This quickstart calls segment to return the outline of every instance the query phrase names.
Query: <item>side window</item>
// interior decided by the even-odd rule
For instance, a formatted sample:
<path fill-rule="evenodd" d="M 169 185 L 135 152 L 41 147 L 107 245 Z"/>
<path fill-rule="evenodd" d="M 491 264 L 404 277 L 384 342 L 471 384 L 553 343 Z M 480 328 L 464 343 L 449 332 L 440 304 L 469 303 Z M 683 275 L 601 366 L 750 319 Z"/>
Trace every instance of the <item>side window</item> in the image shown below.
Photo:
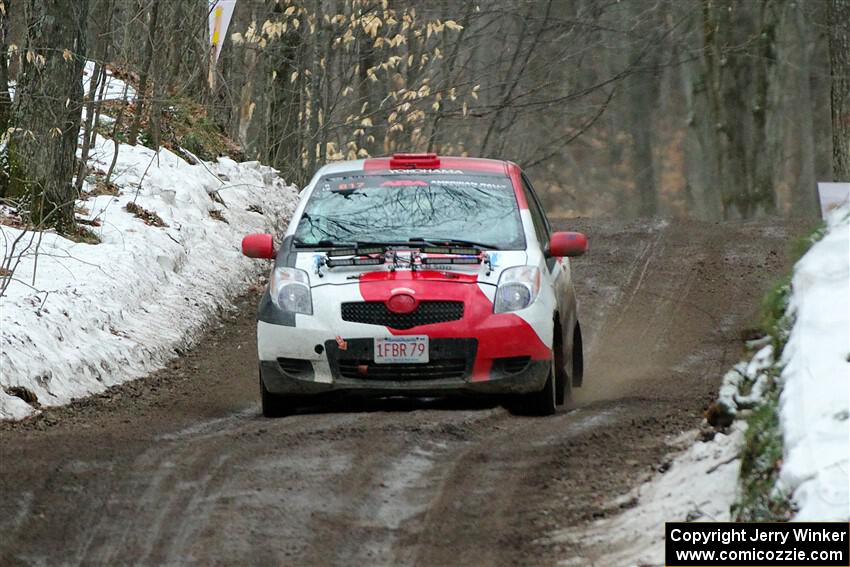
<path fill-rule="evenodd" d="M 536 234 L 541 247 L 546 245 L 549 241 L 550 233 L 549 225 L 541 206 L 531 185 L 524 173 L 521 176 L 523 189 L 532 219 Z"/>

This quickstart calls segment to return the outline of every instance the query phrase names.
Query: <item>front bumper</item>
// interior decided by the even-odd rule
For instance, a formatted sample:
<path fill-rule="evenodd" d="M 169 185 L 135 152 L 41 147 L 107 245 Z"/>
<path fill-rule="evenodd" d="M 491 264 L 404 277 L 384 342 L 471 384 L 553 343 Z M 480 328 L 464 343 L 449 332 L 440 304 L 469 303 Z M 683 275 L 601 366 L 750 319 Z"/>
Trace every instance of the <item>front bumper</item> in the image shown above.
<path fill-rule="evenodd" d="M 491 294 L 495 286 L 472 284 L 445 284 L 437 289 L 405 279 L 402 285 L 413 287 L 422 301 L 435 300 L 464 301 L 464 311 L 461 319 L 423 324 L 404 330 L 393 330 L 381 324 L 354 322 L 342 316 L 341 305 L 346 302 L 363 302 L 364 298 L 358 285 L 329 285 L 313 290 L 313 315 L 292 315 L 291 319 L 279 321 L 268 315 L 269 306 L 261 306 L 257 329 L 258 353 L 264 382 L 269 392 L 283 394 L 315 394 L 337 391 L 361 392 L 366 394 L 391 395 L 504 394 L 533 392 L 543 388 L 551 365 L 552 353 L 552 305 L 540 299 L 521 312 L 494 314 Z M 374 365 L 373 360 L 374 338 L 419 334 L 429 336 L 429 365 Z M 339 350 L 338 341 L 347 347 Z"/>
<path fill-rule="evenodd" d="M 471 381 L 468 376 L 463 378 L 402 379 L 383 378 L 379 380 L 367 378 L 351 378 L 338 376 L 331 382 L 319 382 L 315 380 L 315 373 L 310 371 L 294 372 L 284 364 L 277 361 L 261 361 L 260 371 L 263 382 L 268 391 L 275 394 L 312 395 L 331 393 L 354 393 L 370 396 L 390 396 L 394 395 L 415 396 L 482 395 L 496 395 L 528 393 L 541 390 L 544 386 L 550 371 L 551 361 L 529 361 L 524 369 L 515 373 L 492 373 L 490 379 L 485 381 Z"/>

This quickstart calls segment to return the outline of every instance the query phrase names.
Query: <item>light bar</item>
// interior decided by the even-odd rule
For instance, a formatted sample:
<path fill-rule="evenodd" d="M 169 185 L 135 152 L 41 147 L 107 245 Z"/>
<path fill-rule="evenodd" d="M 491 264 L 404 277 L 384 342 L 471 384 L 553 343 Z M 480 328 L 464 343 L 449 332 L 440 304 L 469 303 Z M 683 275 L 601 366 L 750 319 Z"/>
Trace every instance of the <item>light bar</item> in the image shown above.
<path fill-rule="evenodd" d="M 422 247 L 421 252 L 428 254 L 448 254 L 471 255 L 477 255 L 481 252 L 478 249 L 469 247 L 464 248 L 450 247 Z"/>
<path fill-rule="evenodd" d="M 389 164 L 391 169 L 436 169 L 440 167 L 440 159 L 435 153 L 395 153 L 391 158 Z"/>
<path fill-rule="evenodd" d="M 328 258 L 326 261 L 326 265 L 330 268 L 346 266 L 380 265 L 385 263 L 385 257 L 378 257 L 376 258 L 346 258 L 334 259 Z"/>
<path fill-rule="evenodd" d="M 340 248 L 328 250 L 326 254 L 329 257 L 351 256 L 360 255 L 381 254 L 385 252 L 385 249 L 380 247 L 370 247 L 368 248 Z"/>
<path fill-rule="evenodd" d="M 460 257 L 438 258 L 427 258 L 421 258 L 421 264 L 477 264 L 481 263 L 481 257 Z"/>
<path fill-rule="evenodd" d="M 326 265 L 331 268 L 335 267 L 346 266 L 354 266 L 354 258 L 338 259 L 330 259 L 330 258 L 326 260 Z"/>

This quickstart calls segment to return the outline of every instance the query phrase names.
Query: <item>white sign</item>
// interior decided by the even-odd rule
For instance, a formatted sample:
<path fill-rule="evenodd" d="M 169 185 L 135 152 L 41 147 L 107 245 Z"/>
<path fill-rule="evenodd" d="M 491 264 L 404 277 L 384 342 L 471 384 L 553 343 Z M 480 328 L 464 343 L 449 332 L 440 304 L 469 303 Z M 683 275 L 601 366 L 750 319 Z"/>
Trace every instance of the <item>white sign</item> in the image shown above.
<path fill-rule="evenodd" d="M 850 183 L 839 182 L 831 183 L 823 182 L 818 184 L 818 192 L 821 209 L 822 218 L 826 218 L 827 214 L 832 210 L 837 208 L 847 203 L 850 198 Z"/>
<path fill-rule="evenodd" d="M 209 31 L 211 46 L 214 46 L 214 63 L 218 60 L 227 31 L 230 22 L 235 8 L 236 0 L 210 0 L 209 23 Z"/>

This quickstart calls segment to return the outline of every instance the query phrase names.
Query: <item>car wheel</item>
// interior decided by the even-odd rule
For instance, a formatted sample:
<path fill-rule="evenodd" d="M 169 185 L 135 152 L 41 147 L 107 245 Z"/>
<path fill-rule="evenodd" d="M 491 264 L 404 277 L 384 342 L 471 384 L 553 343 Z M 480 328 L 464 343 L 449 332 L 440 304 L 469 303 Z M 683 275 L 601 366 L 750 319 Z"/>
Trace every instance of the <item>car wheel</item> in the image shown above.
<path fill-rule="evenodd" d="M 520 395 L 510 407 L 512 412 L 520 415 L 541 416 L 547 416 L 555 414 L 557 403 L 557 382 L 555 374 L 554 365 L 551 365 L 549 372 L 548 377 L 544 386 L 540 391 L 527 394 Z"/>
<path fill-rule="evenodd" d="M 556 404 L 559 406 L 569 405 L 572 401 L 572 393 L 571 380 L 568 374 L 564 374 L 556 377 Z"/>
<path fill-rule="evenodd" d="M 268 391 L 264 384 L 261 375 L 259 381 L 261 397 L 261 407 L 263 416 L 269 418 L 282 417 L 293 414 L 296 411 L 297 407 L 293 400 L 281 395 L 274 394 Z"/>
<path fill-rule="evenodd" d="M 546 383 L 541 391 L 529 394 L 527 402 L 530 415 L 545 416 L 552 415 L 556 412 L 557 400 L 557 382 L 554 368 L 551 368 Z"/>
<path fill-rule="evenodd" d="M 566 363 L 567 357 L 566 346 L 563 340 L 563 335 L 559 325 L 555 325 L 554 342 L 553 348 L 555 363 L 556 397 L 556 401 L 557 405 L 563 405 L 571 401 L 571 374 Z"/>
<path fill-rule="evenodd" d="M 581 387 L 583 382 L 584 367 L 583 344 L 580 324 L 577 321 L 574 331 L 573 348 L 571 354 L 571 382 L 573 387 Z"/>

